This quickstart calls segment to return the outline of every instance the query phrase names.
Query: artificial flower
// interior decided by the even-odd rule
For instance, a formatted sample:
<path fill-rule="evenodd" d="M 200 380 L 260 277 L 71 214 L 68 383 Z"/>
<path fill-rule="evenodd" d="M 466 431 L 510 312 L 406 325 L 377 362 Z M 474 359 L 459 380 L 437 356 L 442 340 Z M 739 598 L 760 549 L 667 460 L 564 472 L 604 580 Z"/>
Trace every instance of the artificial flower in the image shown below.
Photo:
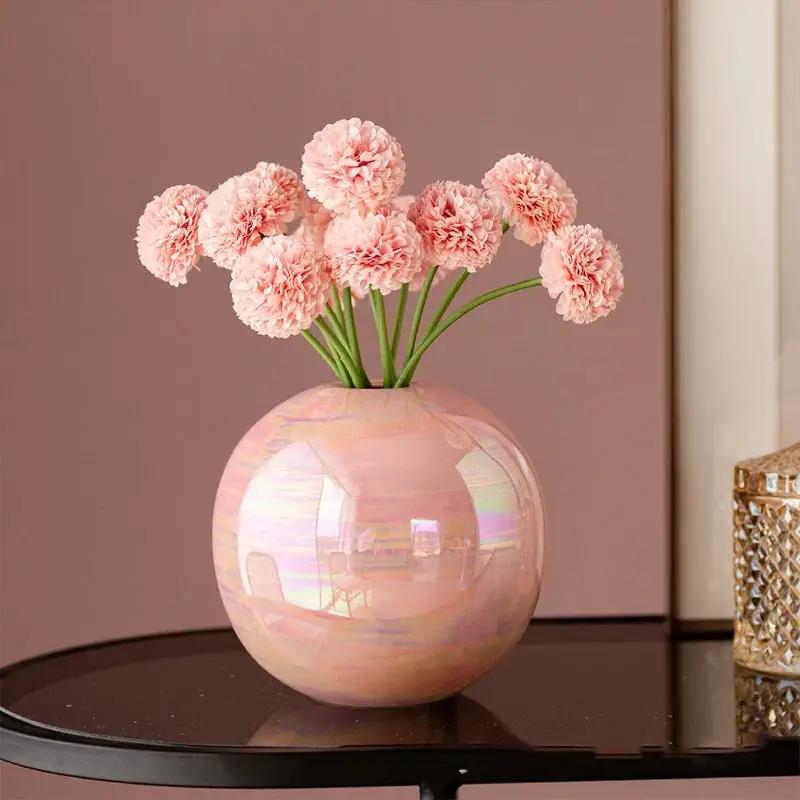
<path fill-rule="evenodd" d="M 496 205 L 477 187 L 454 181 L 439 181 L 429 185 L 423 190 L 410 207 L 408 215 L 421 234 L 425 259 L 432 264 L 438 265 L 440 270 L 451 271 L 462 268 L 474 273 L 493 259 L 499 247 L 502 234 L 502 221 Z"/>
<path fill-rule="evenodd" d="M 589 323 L 606 316 L 615 308 L 622 295 L 624 287 L 623 269 L 619 251 L 615 244 L 604 238 L 602 230 L 588 225 L 566 226 L 556 234 L 550 234 L 542 249 L 542 258 L 540 270 L 543 285 L 547 290 L 551 298 L 557 298 L 556 310 L 565 320 L 580 324 Z"/>
<path fill-rule="evenodd" d="M 333 277 L 337 284 L 351 287 L 357 296 L 363 296 L 370 289 L 376 289 L 385 295 L 412 281 L 423 268 L 421 237 L 415 226 L 404 213 L 397 211 L 385 213 L 350 214 L 334 217 L 326 232 L 324 248 L 331 261 Z"/>
<path fill-rule="evenodd" d="M 577 202 L 573 193 L 562 177 L 546 162 L 533 157 L 518 153 L 501 158 L 484 176 L 483 184 L 489 195 L 499 206 L 503 215 L 513 227 L 514 237 L 531 246 L 541 243 L 552 232 L 573 223 L 577 209 Z"/>
<path fill-rule="evenodd" d="M 400 144 L 386 130 L 369 121 L 354 118 L 335 122 L 318 131 L 306 146 L 302 159 L 302 177 L 309 195 L 331 211 L 337 213 L 347 213 L 354 210 L 364 213 L 376 210 L 399 193 L 405 178 L 405 162 Z"/>
<path fill-rule="evenodd" d="M 402 195 L 396 197 L 384 204 L 384 208 L 394 211 L 398 211 L 402 213 L 407 213 L 415 200 L 415 196 L 410 194 Z"/>
<path fill-rule="evenodd" d="M 209 193 L 191 184 L 170 186 L 160 195 L 153 198 L 146 206 L 139 220 L 136 235 L 137 250 L 141 262 L 152 274 L 175 287 L 186 283 L 188 274 L 197 264 L 203 252 L 198 235 L 198 223 Z"/>
<path fill-rule="evenodd" d="M 304 207 L 304 214 L 299 225 L 292 235 L 301 241 L 313 247 L 321 248 L 323 245 L 325 233 L 332 218 L 331 212 L 315 200 L 307 198 Z"/>
<path fill-rule="evenodd" d="M 265 238 L 258 244 L 246 251 L 237 261 L 232 271 L 230 287 L 235 312 L 241 321 L 260 334 L 276 338 L 286 338 L 309 328 L 324 311 L 331 285 L 330 265 L 322 252 L 288 236 L 277 235 Z"/>
<path fill-rule="evenodd" d="M 232 269 L 239 257 L 264 238 L 285 232 L 288 224 L 300 213 L 303 200 L 302 186 L 296 173 L 278 164 L 260 162 L 252 171 L 228 179 L 209 195 L 199 226 L 200 240 L 207 254 L 220 267 Z"/>

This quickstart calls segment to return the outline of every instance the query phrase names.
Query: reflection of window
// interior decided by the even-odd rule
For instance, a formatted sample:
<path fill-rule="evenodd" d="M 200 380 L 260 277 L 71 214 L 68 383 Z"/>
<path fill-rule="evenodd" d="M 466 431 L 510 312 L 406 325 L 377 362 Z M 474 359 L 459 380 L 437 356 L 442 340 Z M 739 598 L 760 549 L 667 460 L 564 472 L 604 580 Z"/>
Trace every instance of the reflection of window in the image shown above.
<path fill-rule="evenodd" d="M 480 445 L 461 458 L 456 467 L 471 498 L 476 519 L 478 535 L 483 546 L 509 546 L 516 542 L 519 507 L 519 500 L 515 486 L 520 480 L 520 464 L 515 461 L 516 448 L 504 442 L 497 431 L 476 420 L 469 423 L 469 432 Z"/>
<path fill-rule="evenodd" d="M 418 557 L 439 554 L 441 547 L 441 543 L 439 529 L 439 524 L 437 520 L 418 519 L 411 519 L 410 522 L 413 544 L 413 555 Z"/>
<path fill-rule="evenodd" d="M 342 513 L 346 495 L 344 489 L 324 472 L 322 478 L 322 485 L 317 512 L 316 543 L 316 568 L 318 581 L 319 607 L 323 608 L 330 604 L 333 598 L 333 591 L 328 576 L 321 575 L 321 568 L 326 559 L 326 554 L 340 546 L 341 526 Z"/>
<path fill-rule="evenodd" d="M 322 485 L 317 512 L 317 526 L 316 533 L 318 537 L 327 539 L 338 540 L 340 533 L 340 524 L 345 497 L 345 492 L 339 484 L 323 473 L 322 478 Z"/>
<path fill-rule="evenodd" d="M 257 598 L 273 600 L 279 602 L 283 602 L 284 598 L 279 575 L 275 561 L 270 555 L 251 551 L 246 557 L 246 574 L 249 586 L 244 587 L 247 593 Z"/>

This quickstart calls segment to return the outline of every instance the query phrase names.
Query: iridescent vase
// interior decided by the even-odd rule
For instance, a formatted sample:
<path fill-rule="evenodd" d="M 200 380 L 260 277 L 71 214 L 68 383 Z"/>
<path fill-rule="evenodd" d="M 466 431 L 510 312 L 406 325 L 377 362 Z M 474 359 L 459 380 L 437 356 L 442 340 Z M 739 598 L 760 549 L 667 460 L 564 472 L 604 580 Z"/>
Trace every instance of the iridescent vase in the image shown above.
<path fill-rule="evenodd" d="M 545 530 L 541 494 L 532 469 L 508 429 L 477 402 L 448 388 L 415 383 L 408 389 L 355 390 L 326 384 L 301 393 L 272 410 L 251 428 L 234 450 L 222 476 L 215 505 L 213 529 L 214 562 L 220 593 L 235 632 L 254 659 L 275 678 L 312 698 L 338 705 L 382 707 L 430 702 L 455 694 L 485 673 L 516 644 L 531 619 L 541 584 Z"/>

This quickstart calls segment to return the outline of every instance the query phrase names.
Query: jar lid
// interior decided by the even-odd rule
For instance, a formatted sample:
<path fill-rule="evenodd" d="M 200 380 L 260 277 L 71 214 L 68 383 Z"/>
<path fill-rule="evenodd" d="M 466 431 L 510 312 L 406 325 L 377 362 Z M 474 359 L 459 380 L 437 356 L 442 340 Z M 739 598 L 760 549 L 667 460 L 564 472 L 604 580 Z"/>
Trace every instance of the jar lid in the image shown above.
<path fill-rule="evenodd" d="M 734 471 L 734 489 L 762 495 L 788 496 L 800 499 L 800 441 L 790 446 L 767 455 L 744 460 L 737 464 Z"/>

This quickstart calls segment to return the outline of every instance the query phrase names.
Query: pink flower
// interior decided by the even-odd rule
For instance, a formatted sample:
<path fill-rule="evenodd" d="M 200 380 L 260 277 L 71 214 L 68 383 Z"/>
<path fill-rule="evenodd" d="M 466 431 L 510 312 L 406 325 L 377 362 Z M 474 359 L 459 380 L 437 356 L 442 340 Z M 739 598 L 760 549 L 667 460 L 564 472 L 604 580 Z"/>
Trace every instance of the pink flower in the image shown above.
<path fill-rule="evenodd" d="M 285 224 L 292 221 L 301 211 L 307 200 L 300 178 L 295 171 L 278 164 L 266 162 L 259 162 L 249 174 L 257 177 L 271 190 L 270 209 L 277 219 L 279 219 Z"/>
<path fill-rule="evenodd" d="M 386 213 L 369 213 L 363 216 L 356 212 L 346 216 L 335 216 L 325 236 L 325 251 L 331 260 L 334 280 L 340 285 L 351 287 L 356 296 L 363 296 L 372 287 L 385 295 L 400 288 L 404 283 L 411 282 L 422 269 L 422 245 L 419 233 L 411 221 L 401 212 L 394 211 Z"/>
<path fill-rule="evenodd" d="M 353 118 L 330 124 L 317 133 L 306 146 L 302 159 L 302 177 L 309 194 L 332 212 L 345 213 L 355 209 L 363 213 L 373 211 L 399 193 L 405 177 L 405 162 L 400 145 L 387 131 L 371 122 Z"/>
<path fill-rule="evenodd" d="M 414 195 L 407 194 L 398 196 L 387 203 L 383 206 L 384 211 L 396 211 L 407 215 L 411 207 L 416 199 Z M 425 281 L 429 270 L 423 262 L 423 267 L 409 283 L 410 290 L 415 292 L 420 291 Z M 446 273 L 438 269 L 432 282 L 432 286 L 436 286 L 446 277 Z"/>
<path fill-rule="evenodd" d="M 304 215 L 298 227 L 292 235 L 300 241 L 312 247 L 321 248 L 323 245 L 325 233 L 333 215 L 326 208 L 316 201 L 306 198 Z"/>
<path fill-rule="evenodd" d="M 409 210 L 415 199 L 414 195 L 407 194 L 398 196 L 389 201 L 385 206 L 394 211 L 398 211 L 402 213 L 408 213 Z"/>
<path fill-rule="evenodd" d="M 195 185 L 173 185 L 149 202 L 139 220 L 136 236 L 138 254 L 141 262 L 152 274 L 174 286 L 186 284 L 188 272 L 195 267 L 203 251 L 198 238 L 198 224 L 208 196 L 206 191 Z"/>
<path fill-rule="evenodd" d="M 603 237 L 603 233 L 600 229 L 587 225 L 565 227 L 556 234 L 550 234 L 542 249 L 542 260 L 540 270 L 543 285 L 547 290 L 551 298 L 558 298 L 556 310 L 566 320 L 580 324 L 592 322 L 607 315 L 615 308 L 623 293 L 624 283 L 621 258 L 617 246 Z"/>
<path fill-rule="evenodd" d="M 498 250 L 502 234 L 502 220 L 495 205 L 477 187 L 453 181 L 440 181 L 427 186 L 411 206 L 408 213 L 421 235 L 426 261 L 439 266 L 441 270 L 452 271 L 462 267 L 473 273 L 490 262 Z"/>
<path fill-rule="evenodd" d="M 278 235 L 266 238 L 243 254 L 237 261 L 232 271 L 230 287 L 235 312 L 244 323 L 260 334 L 276 338 L 286 338 L 310 327 L 316 318 L 323 313 L 331 284 L 330 265 L 323 254 L 292 237 Z"/>
<path fill-rule="evenodd" d="M 577 208 L 576 198 L 566 183 L 550 164 L 535 158 L 518 153 L 501 158 L 484 176 L 483 185 L 491 198 L 499 205 L 504 216 L 514 228 L 514 237 L 532 246 L 542 242 L 550 232 L 555 232 L 574 221 Z"/>
<path fill-rule="evenodd" d="M 260 162 L 254 169 L 242 175 L 231 177 L 209 195 L 206 208 L 200 219 L 200 240 L 206 252 L 218 266 L 231 269 L 241 255 L 264 238 L 285 232 L 287 225 L 299 213 L 303 199 L 302 186 L 296 173 L 280 165 Z"/>

